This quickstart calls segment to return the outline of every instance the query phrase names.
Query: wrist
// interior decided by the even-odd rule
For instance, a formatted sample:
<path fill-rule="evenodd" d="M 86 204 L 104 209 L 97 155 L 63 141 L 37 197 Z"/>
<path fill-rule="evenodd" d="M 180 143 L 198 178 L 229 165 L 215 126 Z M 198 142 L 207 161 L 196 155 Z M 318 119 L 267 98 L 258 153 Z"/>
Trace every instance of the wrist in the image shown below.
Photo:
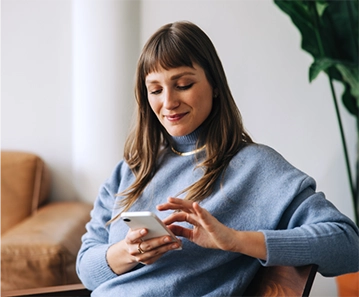
<path fill-rule="evenodd" d="M 106 253 L 106 261 L 108 266 L 111 270 L 111 271 L 117 275 L 119 275 L 131 269 L 138 264 L 131 255 L 130 255 L 125 247 L 125 245 L 124 241 L 120 241 L 120 242 L 114 244 L 109 247 Z"/>

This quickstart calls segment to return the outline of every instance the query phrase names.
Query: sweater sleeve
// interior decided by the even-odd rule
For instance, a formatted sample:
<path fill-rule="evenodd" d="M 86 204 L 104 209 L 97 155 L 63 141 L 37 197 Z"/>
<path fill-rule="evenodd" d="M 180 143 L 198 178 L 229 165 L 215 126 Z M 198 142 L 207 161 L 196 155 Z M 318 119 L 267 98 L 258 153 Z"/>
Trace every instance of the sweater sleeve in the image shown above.
<path fill-rule="evenodd" d="M 118 189 L 119 179 L 119 169 L 112 174 L 111 178 L 102 185 L 100 189 L 92 211 L 91 212 L 91 220 L 86 226 L 87 231 L 82 238 L 82 244 L 77 257 L 77 274 L 82 282 L 88 289 L 93 290 L 106 281 L 116 277 L 116 275 L 109 267 L 106 260 L 106 255 L 107 251 L 110 246 L 109 241 L 109 230 L 110 226 L 105 224 L 110 220 L 114 206 L 115 200 L 115 195 Z"/>
<path fill-rule="evenodd" d="M 359 270 L 359 234 L 357 226 L 348 218 L 338 211 L 333 204 L 326 200 L 323 193 L 317 193 L 312 189 L 306 189 L 304 195 L 301 193 L 296 197 L 286 211 L 283 217 L 287 216 L 288 220 L 286 229 L 278 230 L 260 230 L 264 233 L 267 250 L 267 261 L 261 261 L 264 266 L 284 265 L 295 266 L 314 264 L 318 264 L 318 272 L 325 276 L 334 276 L 346 273 L 354 272 Z"/>

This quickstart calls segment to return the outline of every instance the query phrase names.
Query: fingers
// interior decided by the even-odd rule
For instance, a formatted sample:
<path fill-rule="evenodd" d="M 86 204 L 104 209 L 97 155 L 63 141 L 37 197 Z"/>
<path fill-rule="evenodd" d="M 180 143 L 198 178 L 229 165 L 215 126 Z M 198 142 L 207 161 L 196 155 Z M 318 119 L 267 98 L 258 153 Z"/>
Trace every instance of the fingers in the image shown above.
<path fill-rule="evenodd" d="M 157 209 L 161 211 L 166 210 L 180 210 L 190 213 L 194 212 L 193 211 L 193 207 L 192 209 L 193 202 L 188 200 L 184 200 L 179 198 L 170 197 L 169 199 L 168 197 L 168 202 L 157 206 Z"/>
<path fill-rule="evenodd" d="M 174 213 L 169 216 L 163 220 L 163 223 L 168 226 L 169 225 L 175 222 L 182 222 L 187 221 L 187 214 L 183 212 L 177 212 L 179 213 Z"/>
<path fill-rule="evenodd" d="M 129 229 L 129 230 L 126 236 L 126 241 L 128 244 L 132 244 L 136 243 L 141 242 L 143 237 L 148 233 L 148 230 L 146 229 L 134 229 L 136 230 Z"/>
<path fill-rule="evenodd" d="M 190 239 L 192 238 L 193 230 L 185 228 L 181 227 L 183 226 L 173 225 L 169 225 L 168 227 L 176 236 L 180 236 L 185 238 Z"/>
<path fill-rule="evenodd" d="M 139 243 L 137 248 L 140 254 L 142 254 L 146 251 L 142 250 L 141 245 L 142 241 L 140 242 Z"/>
<path fill-rule="evenodd" d="M 193 209 L 195 214 L 202 220 L 208 220 L 211 215 L 207 210 L 199 206 L 200 205 L 196 202 L 194 202 L 193 205 Z"/>
<path fill-rule="evenodd" d="M 177 212 L 164 219 L 163 221 L 167 226 L 175 222 L 182 222 L 186 221 L 193 225 L 198 225 L 198 220 L 200 219 L 205 220 L 210 214 L 204 208 L 200 207 L 198 203 L 177 198 L 171 198 L 167 198 L 169 202 L 156 206 L 160 210 L 166 210 L 170 209 L 175 210 L 180 210 L 183 212 Z"/>
<path fill-rule="evenodd" d="M 134 244 L 131 250 L 130 254 L 134 257 L 136 261 L 147 265 L 151 264 L 158 260 L 163 254 L 171 250 L 179 249 L 180 245 L 178 242 L 172 242 L 171 238 L 167 236 L 162 237 L 141 242 Z"/>
<path fill-rule="evenodd" d="M 135 244 L 135 248 L 133 252 L 133 254 L 135 254 L 149 252 L 158 248 L 165 245 L 174 244 L 171 237 L 167 236 L 163 236 L 163 237 L 156 238 L 147 240 L 148 241 L 142 241 L 138 243 Z M 179 244 L 177 243 L 176 243 L 177 245 Z"/>
<path fill-rule="evenodd" d="M 134 230 L 130 229 L 127 234 L 125 241 L 129 247 L 129 251 L 131 255 L 135 255 L 140 252 L 139 249 L 145 250 L 149 251 L 163 245 L 174 242 L 170 236 L 165 236 L 154 238 L 144 241 L 143 238 L 148 232 L 147 229 L 136 229 Z"/>

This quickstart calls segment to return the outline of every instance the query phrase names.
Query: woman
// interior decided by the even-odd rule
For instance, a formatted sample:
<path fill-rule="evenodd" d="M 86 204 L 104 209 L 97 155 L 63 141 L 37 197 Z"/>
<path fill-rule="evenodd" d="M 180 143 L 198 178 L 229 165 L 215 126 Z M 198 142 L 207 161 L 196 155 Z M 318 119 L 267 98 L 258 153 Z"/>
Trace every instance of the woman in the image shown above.
<path fill-rule="evenodd" d="M 296 265 L 317 264 L 322 275 L 332 276 L 358 270 L 358 230 L 354 223 L 342 214 L 320 193 L 315 192 L 315 180 L 292 166 L 271 148 L 254 143 L 243 127 L 240 114 L 229 89 L 221 62 L 211 41 L 201 29 L 189 22 L 178 22 L 163 26 L 146 43 L 138 62 L 135 92 L 138 110 L 137 124 L 126 142 L 124 158 L 116 167 L 112 175 L 101 188 L 92 213 L 77 261 L 78 275 L 86 287 L 93 291 L 93 296 L 220 296 L 241 295 L 261 265 Z M 124 211 L 144 211 L 153 211 L 167 223 L 175 234 L 182 237 L 182 249 L 167 236 L 146 240 L 141 239 L 148 231 L 144 229 L 129 230 L 118 217 Z"/>

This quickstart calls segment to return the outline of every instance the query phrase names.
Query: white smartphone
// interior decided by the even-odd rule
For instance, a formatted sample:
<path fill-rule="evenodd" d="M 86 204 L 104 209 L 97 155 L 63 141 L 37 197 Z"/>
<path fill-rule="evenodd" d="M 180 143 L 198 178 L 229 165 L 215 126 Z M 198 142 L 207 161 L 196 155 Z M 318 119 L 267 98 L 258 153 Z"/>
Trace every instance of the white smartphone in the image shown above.
<path fill-rule="evenodd" d="M 141 211 L 137 212 L 123 212 L 120 217 L 131 229 L 135 229 L 144 228 L 148 230 L 148 233 L 142 239 L 149 239 L 163 236 L 167 235 L 172 238 L 173 242 L 177 242 L 181 244 L 180 240 L 177 238 L 157 216 L 157 215 L 149 211 Z"/>

